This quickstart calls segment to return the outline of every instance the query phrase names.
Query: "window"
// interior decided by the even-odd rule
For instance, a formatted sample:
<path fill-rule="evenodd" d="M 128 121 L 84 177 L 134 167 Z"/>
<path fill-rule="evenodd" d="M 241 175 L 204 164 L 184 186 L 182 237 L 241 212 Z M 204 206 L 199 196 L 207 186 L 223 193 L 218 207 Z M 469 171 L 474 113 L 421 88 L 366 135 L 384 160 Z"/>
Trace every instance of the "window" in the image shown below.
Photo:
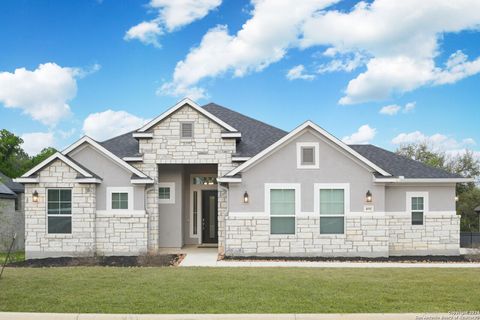
<path fill-rule="evenodd" d="M 14 199 L 14 209 L 15 211 L 19 211 L 20 207 L 19 205 L 20 201 L 20 195 L 16 195 L 18 196 Z"/>
<path fill-rule="evenodd" d="M 424 215 L 428 208 L 428 192 L 407 192 L 407 208 L 410 212 L 412 225 L 424 225 Z"/>
<path fill-rule="evenodd" d="M 181 131 L 180 134 L 181 138 L 186 139 L 194 138 L 193 137 L 193 123 L 191 122 L 183 122 L 179 125 L 181 126 L 180 131 Z"/>
<path fill-rule="evenodd" d="M 159 186 L 158 190 L 159 194 L 158 195 L 159 199 L 159 203 L 164 204 L 171 204 L 175 203 L 175 183 L 170 183 L 164 182 L 166 183 L 159 183 L 158 186 Z"/>
<path fill-rule="evenodd" d="M 345 224 L 345 215 L 349 210 L 349 184 L 315 184 L 314 188 L 315 196 L 315 212 L 318 212 L 320 216 L 320 234 L 344 234 Z"/>
<path fill-rule="evenodd" d="M 133 210 L 134 206 L 133 199 L 133 187 L 107 187 L 107 210 L 113 210 L 118 212 Z"/>
<path fill-rule="evenodd" d="M 313 142 L 298 142 L 297 145 L 297 169 L 319 169 L 319 143 Z"/>
<path fill-rule="evenodd" d="M 216 185 L 217 183 L 217 178 L 212 176 L 194 176 L 193 179 L 192 183 L 195 185 Z"/>
<path fill-rule="evenodd" d="M 48 234 L 70 234 L 72 231 L 72 218 L 71 214 L 72 202 L 72 194 L 71 189 L 47 189 L 47 214 Z"/>
<path fill-rule="evenodd" d="M 198 193 L 197 191 L 193 191 L 193 227 L 192 231 L 193 235 L 197 235 L 198 233 Z"/>
<path fill-rule="evenodd" d="M 128 209 L 128 193 L 124 192 L 113 192 L 112 195 L 111 200 L 112 198 L 112 203 L 111 205 L 112 209 Z"/>
<path fill-rule="evenodd" d="M 286 235 L 291 234 L 295 234 L 295 218 L 296 214 L 299 210 L 299 190 L 300 188 L 298 184 L 266 184 L 266 200 L 267 209 L 266 211 L 270 213 L 270 228 L 271 234 L 281 234 Z"/>

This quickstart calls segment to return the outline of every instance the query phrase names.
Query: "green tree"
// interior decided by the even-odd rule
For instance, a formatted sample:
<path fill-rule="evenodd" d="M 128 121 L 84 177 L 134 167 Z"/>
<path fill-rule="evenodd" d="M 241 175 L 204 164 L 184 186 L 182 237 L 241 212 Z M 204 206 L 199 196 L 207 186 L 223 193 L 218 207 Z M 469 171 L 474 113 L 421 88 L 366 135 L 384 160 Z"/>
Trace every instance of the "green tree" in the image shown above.
<path fill-rule="evenodd" d="M 21 147 L 23 140 L 17 136 L 5 129 L 1 129 L 0 132 L 0 171 L 8 176 L 12 177 L 16 177 L 20 176 L 23 172 L 25 166 L 29 159 L 28 155 L 25 153 Z"/>
<path fill-rule="evenodd" d="M 58 151 L 54 148 L 52 147 L 48 147 L 43 149 L 42 149 L 40 153 L 35 156 L 31 157 L 30 162 L 29 160 L 28 168 L 24 168 L 27 169 L 23 171 L 28 171 L 29 169 L 34 167 L 49 157 L 57 152 Z"/>
<path fill-rule="evenodd" d="M 452 173 L 458 174 L 464 177 L 473 178 L 479 183 L 480 171 L 480 162 L 475 157 L 473 152 L 467 150 L 466 152 L 458 155 L 449 157 L 443 152 L 436 151 L 431 148 L 424 142 L 419 144 L 412 144 L 404 145 L 397 149 L 397 153 L 422 162 L 430 166 L 442 169 Z M 480 204 L 480 190 L 474 182 L 469 183 L 458 183 L 456 187 L 456 192 L 459 199 L 457 203 L 457 213 L 462 216 L 461 223 L 461 231 L 479 231 L 478 216 L 473 210 Z"/>

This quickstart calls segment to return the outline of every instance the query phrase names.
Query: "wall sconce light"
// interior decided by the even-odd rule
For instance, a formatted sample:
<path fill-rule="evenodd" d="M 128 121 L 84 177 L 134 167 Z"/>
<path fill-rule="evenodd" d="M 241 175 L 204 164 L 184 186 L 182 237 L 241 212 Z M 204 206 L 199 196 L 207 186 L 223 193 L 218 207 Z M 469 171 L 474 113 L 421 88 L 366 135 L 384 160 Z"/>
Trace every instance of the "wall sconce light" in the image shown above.
<path fill-rule="evenodd" d="M 38 192 L 35 190 L 33 193 L 32 198 L 33 202 L 38 202 Z"/>
<path fill-rule="evenodd" d="M 248 203 L 249 201 L 249 196 L 247 192 L 245 191 L 244 195 L 243 196 L 243 201 L 244 203 Z"/>
<path fill-rule="evenodd" d="M 458 202 L 459 201 L 459 197 L 457 196 L 455 196 L 455 201 Z"/>
<path fill-rule="evenodd" d="M 367 203 L 371 203 L 373 199 L 372 193 L 371 193 L 369 189 L 366 194 L 366 201 Z"/>

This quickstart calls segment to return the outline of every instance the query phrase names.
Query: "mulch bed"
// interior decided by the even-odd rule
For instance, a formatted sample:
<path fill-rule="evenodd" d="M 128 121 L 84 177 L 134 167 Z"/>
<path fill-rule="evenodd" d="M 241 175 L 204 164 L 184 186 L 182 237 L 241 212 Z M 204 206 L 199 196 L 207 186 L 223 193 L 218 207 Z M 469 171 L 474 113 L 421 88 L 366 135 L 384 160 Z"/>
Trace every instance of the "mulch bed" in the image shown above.
<path fill-rule="evenodd" d="M 66 267 L 87 266 L 132 267 L 158 267 L 177 266 L 183 258 L 183 255 L 175 254 L 165 254 L 163 255 L 153 255 L 131 256 L 112 256 L 90 257 L 66 257 L 56 258 L 34 259 L 9 263 L 7 267 L 31 267 L 35 268 L 48 267 Z"/>
<path fill-rule="evenodd" d="M 373 258 L 361 257 L 267 257 L 254 256 L 244 257 L 236 257 L 226 256 L 222 259 L 233 261 L 294 261 L 317 262 L 382 262 L 389 263 L 387 262 L 414 263 L 480 263 L 480 255 L 460 255 L 458 256 L 402 256 L 380 257 Z"/>

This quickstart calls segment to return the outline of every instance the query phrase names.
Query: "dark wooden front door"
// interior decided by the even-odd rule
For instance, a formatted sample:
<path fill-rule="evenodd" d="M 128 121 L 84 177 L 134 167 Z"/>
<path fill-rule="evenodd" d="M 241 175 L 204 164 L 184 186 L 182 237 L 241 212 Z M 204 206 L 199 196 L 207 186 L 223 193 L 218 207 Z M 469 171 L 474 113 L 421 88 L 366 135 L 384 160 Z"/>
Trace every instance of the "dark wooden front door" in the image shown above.
<path fill-rule="evenodd" d="M 218 243 L 218 190 L 203 190 L 202 193 L 202 243 Z"/>

